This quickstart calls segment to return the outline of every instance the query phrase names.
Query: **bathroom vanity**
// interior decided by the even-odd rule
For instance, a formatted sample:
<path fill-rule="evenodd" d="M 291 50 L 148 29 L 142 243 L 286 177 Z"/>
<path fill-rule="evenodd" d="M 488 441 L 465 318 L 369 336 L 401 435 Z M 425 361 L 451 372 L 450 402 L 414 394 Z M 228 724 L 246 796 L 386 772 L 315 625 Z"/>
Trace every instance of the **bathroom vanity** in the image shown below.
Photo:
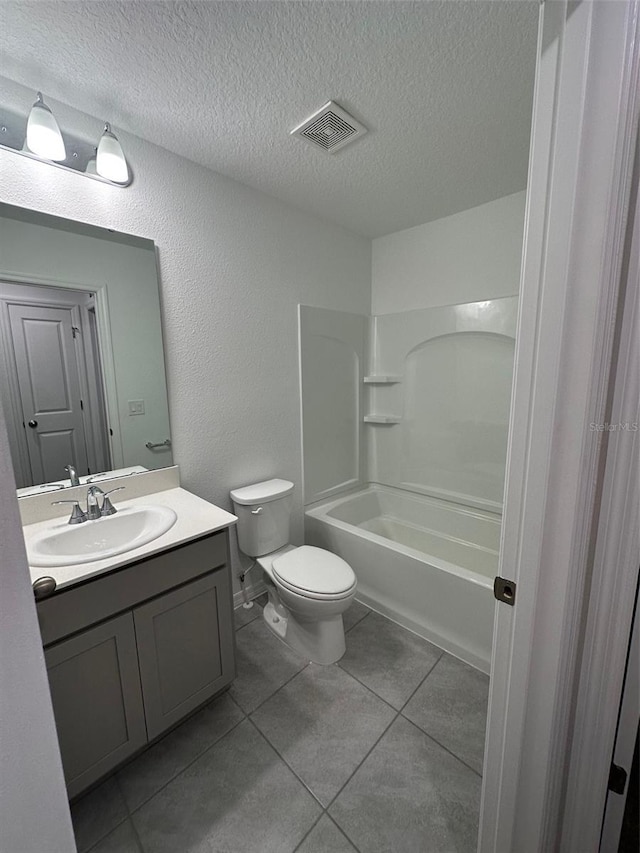
<path fill-rule="evenodd" d="M 235 674 L 233 622 L 228 530 L 235 517 L 179 488 L 128 500 L 129 507 L 141 503 L 174 507 L 178 518 L 171 530 L 145 546 L 106 560 L 59 568 L 32 568 L 33 579 L 47 573 L 59 581 L 55 593 L 36 602 L 56 722 L 69 798 L 73 798 L 150 743 L 230 684 Z M 27 549 L 44 526 L 66 524 L 66 516 L 24 526 Z"/>

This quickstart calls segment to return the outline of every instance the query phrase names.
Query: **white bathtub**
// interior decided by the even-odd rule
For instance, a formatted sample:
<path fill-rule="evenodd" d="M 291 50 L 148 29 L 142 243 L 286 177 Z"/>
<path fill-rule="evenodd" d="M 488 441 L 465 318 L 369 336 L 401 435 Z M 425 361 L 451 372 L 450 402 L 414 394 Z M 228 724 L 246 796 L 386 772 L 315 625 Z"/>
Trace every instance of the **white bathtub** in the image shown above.
<path fill-rule="evenodd" d="M 501 517 L 497 514 L 460 506 L 454 503 L 411 494 L 394 488 L 372 485 L 363 490 L 306 510 L 306 542 L 335 552 L 352 565 L 358 580 L 357 599 L 482 671 L 489 673 L 494 613 L 493 580 L 497 573 Z"/>

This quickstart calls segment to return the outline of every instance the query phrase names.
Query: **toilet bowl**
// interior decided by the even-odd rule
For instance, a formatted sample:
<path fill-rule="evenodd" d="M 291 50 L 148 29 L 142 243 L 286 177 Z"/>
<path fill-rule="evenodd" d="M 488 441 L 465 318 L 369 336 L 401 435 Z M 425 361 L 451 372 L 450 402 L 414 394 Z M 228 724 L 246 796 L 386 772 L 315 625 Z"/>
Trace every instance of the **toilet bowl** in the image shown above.
<path fill-rule="evenodd" d="M 289 543 L 289 523 L 293 482 L 275 479 L 232 491 L 231 495 L 238 520 L 238 541 L 242 552 L 255 558 L 264 571 L 269 600 L 263 611 L 263 617 L 269 629 L 293 649 L 315 663 L 327 665 L 335 662 L 343 656 L 346 648 L 342 616 L 355 597 L 357 582 L 354 572 L 344 560 L 327 550 L 307 545 L 295 547 Z"/>
<path fill-rule="evenodd" d="M 358 585 L 353 570 L 345 561 L 328 551 L 310 546 L 287 546 L 272 554 L 257 559 L 258 564 L 266 571 L 269 600 L 263 611 L 263 617 L 269 628 L 292 648 L 317 664 L 332 664 L 343 656 L 346 648 L 342 615 L 352 603 Z"/>

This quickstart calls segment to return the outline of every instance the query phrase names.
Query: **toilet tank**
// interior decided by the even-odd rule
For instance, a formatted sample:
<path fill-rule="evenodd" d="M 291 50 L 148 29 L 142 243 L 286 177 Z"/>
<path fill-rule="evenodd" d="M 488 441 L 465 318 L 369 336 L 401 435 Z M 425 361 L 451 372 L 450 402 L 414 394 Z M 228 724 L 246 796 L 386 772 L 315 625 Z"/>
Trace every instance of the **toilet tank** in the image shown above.
<path fill-rule="evenodd" d="M 230 491 L 230 495 L 234 506 L 234 511 L 238 518 L 237 531 L 240 550 L 248 556 L 258 557 L 275 551 L 289 543 L 290 531 L 290 520 L 294 483 L 280 479 L 273 479 Z"/>

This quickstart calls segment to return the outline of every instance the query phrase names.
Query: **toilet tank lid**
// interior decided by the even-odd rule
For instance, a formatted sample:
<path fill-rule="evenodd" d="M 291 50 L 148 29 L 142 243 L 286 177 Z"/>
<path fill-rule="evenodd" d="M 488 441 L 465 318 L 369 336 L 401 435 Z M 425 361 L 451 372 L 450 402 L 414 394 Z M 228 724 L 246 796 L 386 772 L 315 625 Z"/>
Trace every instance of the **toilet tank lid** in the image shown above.
<path fill-rule="evenodd" d="M 289 481 L 281 479 L 272 479 L 262 482 L 230 491 L 230 498 L 237 504 L 242 505 L 251 505 L 268 502 L 283 497 L 292 493 L 295 485 Z"/>

